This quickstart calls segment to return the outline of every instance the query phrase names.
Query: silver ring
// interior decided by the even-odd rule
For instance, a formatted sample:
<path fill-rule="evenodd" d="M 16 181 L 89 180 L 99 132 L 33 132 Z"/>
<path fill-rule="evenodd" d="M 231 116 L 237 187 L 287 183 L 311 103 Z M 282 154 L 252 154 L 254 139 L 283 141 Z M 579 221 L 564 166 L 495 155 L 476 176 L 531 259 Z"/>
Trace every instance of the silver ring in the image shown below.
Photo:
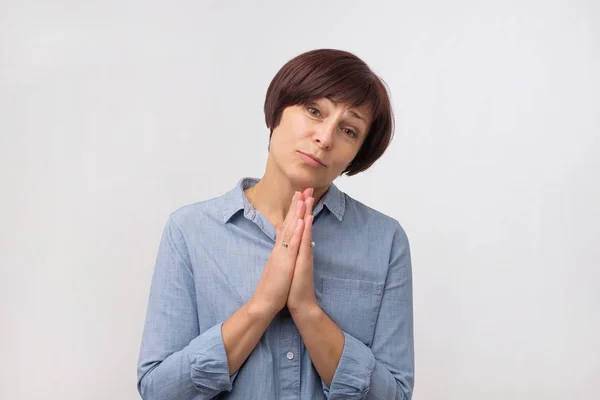
<path fill-rule="evenodd" d="M 311 241 L 311 248 L 314 248 L 315 246 L 315 242 L 313 241 Z"/>
<path fill-rule="evenodd" d="M 282 246 L 286 248 L 288 248 L 289 245 L 288 242 L 284 241 L 282 241 Z"/>

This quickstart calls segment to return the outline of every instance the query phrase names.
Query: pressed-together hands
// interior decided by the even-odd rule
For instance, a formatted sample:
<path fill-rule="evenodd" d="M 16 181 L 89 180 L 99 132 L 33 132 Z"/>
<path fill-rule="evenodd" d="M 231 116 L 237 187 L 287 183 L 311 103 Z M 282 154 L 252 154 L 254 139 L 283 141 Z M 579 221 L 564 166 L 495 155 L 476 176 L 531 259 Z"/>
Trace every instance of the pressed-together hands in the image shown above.
<path fill-rule="evenodd" d="M 296 192 L 293 198 L 287 215 L 282 226 L 276 229 L 276 242 L 273 250 L 264 268 L 262 276 L 254 293 L 253 300 L 269 315 L 273 316 L 286 306 L 292 315 L 304 311 L 309 312 L 318 307 L 314 287 L 312 241 L 312 227 L 313 219 L 312 210 L 314 202 L 313 189 L 309 188 L 302 192 Z"/>
<path fill-rule="evenodd" d="M 315 295 L 312 242 L 313 206 L 314 202 L 313 189 L 309 188 L 302 192 L 296 192 L 293 198 L 287 215 L 281 227 L 276 229 L 276 243 L 266 263 L 260 280 L 251 299 L 233 314 L 222 326 L 222 335 L 227 355 L 230 374 L 238 370 L 254 348 L 277 313 L 287 306 L 298 330 L 305 344 L 313 364 L 324 382 L 330 385 L 342 354 L 345 341 L 344 333 L 323 311 L 319 306 Z"/>

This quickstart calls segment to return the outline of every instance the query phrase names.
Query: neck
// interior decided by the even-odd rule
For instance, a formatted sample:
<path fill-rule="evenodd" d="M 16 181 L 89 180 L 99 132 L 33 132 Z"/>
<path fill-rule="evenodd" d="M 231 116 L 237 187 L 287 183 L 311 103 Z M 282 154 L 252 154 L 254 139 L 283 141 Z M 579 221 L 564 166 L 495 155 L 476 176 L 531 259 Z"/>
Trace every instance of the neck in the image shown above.
<path fill-rule="evenodd" d="M 299 183 L 293 182 L 277 168 L 269 157 L 267 161 L 267 166 L 264 175 L 255 186 L 245 191 L 247 195 L 250 191 L 250 199 L 253 207 L 260 212 L 276 227 L 280 227 L 283 223 L 288 212 L 292 198 L 296 191 L 302 192 L 311 187 Z M 329 187 L 320 188 L 314 187 L 314 191 L 313 196 L 315 200 L 314 203 L 316 205 Z"/>

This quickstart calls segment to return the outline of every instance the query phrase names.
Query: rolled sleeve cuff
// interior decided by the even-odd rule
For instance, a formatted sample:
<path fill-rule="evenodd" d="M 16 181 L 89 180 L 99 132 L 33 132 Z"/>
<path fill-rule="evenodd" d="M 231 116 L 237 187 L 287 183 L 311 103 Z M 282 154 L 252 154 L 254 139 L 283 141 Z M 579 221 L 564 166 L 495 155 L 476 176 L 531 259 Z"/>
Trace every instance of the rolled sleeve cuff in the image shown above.
<path fill-rule="evenodd" d="M 344 332 L 345 341 L 342 354 L 330 386 L 327 386 L 322 380 L 323 389 L 326 397 L 331 400 L 340 399 L 361 399 L 365 397 L 369 390 L 372 373 L 375 367 L 375 358 L 370 348 L 359 340 Z"/>
<path fill-rule="evenodd" d="M 230 377 L 227 355 L 221 332 L 222 322 L 210 328 L 191 342 L 190 360 L 191 362 L 191 379 L 195 387 L 202 392 L 206 391 L 213 392 L 231 391 L 237 372 Z"/>

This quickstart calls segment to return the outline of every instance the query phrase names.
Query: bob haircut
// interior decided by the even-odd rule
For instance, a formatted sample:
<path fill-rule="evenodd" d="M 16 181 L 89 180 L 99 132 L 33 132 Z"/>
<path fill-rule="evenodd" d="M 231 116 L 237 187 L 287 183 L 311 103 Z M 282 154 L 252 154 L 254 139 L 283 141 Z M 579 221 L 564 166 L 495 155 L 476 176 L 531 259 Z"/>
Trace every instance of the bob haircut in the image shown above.
<path fill-rule="evenodd" d="M 321 98 L 327 98 L 337 103 L 358 107 L 365 105 L 371 110 L 371 124 L 365 140 L 356 156 L 342 173 L 351 176 L 366 170 L 382 156 L 392 140 L 394 129 L 394 118 L 389 95 L 384 82 L 370 69 L 366 63 L 353 54 L 345 51 L 332 49 L 317 49 L 300 54 L 289 61 L 280 69 L 268 87 L 264 107 L 266 125 L 270 130 L 269 142 L 275 128 L 279 125 L 283 111 L 287 106 L 304 105 Z"/>

